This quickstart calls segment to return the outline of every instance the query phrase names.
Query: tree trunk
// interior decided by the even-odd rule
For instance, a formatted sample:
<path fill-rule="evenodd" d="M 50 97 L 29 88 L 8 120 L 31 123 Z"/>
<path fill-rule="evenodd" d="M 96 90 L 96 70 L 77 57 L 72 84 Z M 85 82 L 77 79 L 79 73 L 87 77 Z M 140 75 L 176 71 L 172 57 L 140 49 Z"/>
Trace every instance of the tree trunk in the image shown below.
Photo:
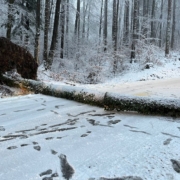
<path fill-rule="evenodd" d="M 101 39 L 102 29 L 102 23 L 103 9 L 103 0 L 101 0 L 101 6 L 100 17 L 99 30 L 99 45 L 101 43 Z"/>
<path fill-rule="evenodd" d="M 166 43 L 165 52 L 165 56 L 168 56 L 169 55 L 170 47 L 170 42 L 171 28 L 171 18 L 172 4 L 172 0 L 168 0 L 168 12 L 167 21 L 166 36 Z"/>
<path fill-rule="evenodd" d="M 155 17 L 155 6 L 156 2 L 157 1 L 153 0 L 152 5 L 151 18 L 151 40 L 152 38 L 151 42 L 154 42 L 155 36 L 155 21 L 154 23 Z"/>
<path fill-rule="evenodd" d="M 119 36 L 118 35 L 119 29 L 120 31 L 119 24 L 119 19 L 120 9 L 119 11 L 120 7 L 119 9 L 120 1 L 121 0 L 117 0 L 117 8 L 116 6 L 117 12 L 117 23 L 116 21 L 117 25 L 117 50 L 119 48 L 118 39 Z"/>
<path fill-rule="evenodd" d="M 67 0 L 66 5 L 66 39 L 65 37 L 66 47 L 65 53 L 68 59 L 69 56 L 68 54 L 69 44 L 69 0 Z"/>
<path fill-rule="evenodd" d="M 129 37 L 128 39 L 129 35 L 129 1 L 127 1 L 125 7 L 125 12 L 124 21 L 125 19 L 124 26 L 124 32 L 125 30 L 124 35 L 124 43 L 126 46 L 129 45 Z"/>
<path fill-rule="evenodd" d="M 113 0 L 113 12 L 112 27 L 112 39 L 113 47 L 114 51 L 117 51 L 117 11 L 116 7 L 117 9 L 117 4 L 116 0 Z"/>
<path fill-rule="evenodd" d="M 173 0 L 173 18 L 172 31 L 172 37 L 171 44 L 171 48 L 174 49 L 175 37 L 176 23 L 176 0 Z"/>
<path fill-rule="evenodd" d="M 7 26 L 6 39 L 7 37 L 10 41 L 11 39 L 11 32 L 13 24 L 12 23 L 14 18 L 13 11 L 13 5 L 15 0 L 8 0 L 8 19 Z"/>
<path fill-rule="evenodd" d="M 45 16 L 44 14 L 45 19 L 44 34 L 44 49 L 43 56 L 44 66 L 47 71 L 48 66 L 47 65 L 49 64 L 48 59 L 48 34 L 50 15 L 50 1 L 48 0 L 46 0 L 45 5 Z"/>
<path fill-rule="evenodd" d="M 82 37 L 84 43 L 85 33 L 85 25 L 86 11 L 86 5 L 85 0 L 83 0 L 83 18 L 82 31 Z"/>
<path fill-rule="evenodd" d="M 105 0 L 104 9 L 104 26 L 103 35 L 104 47 L 104 51 L 107 51 L 107 21 L 108 7 L 108 0 Z"/>
<path fill-rule="evenodd" d="M 52 38 L 51 45 L 49 53 L 49 57 L 47 58 L 49 58 L 48 63 L 49 61 L 49 67 L 50 69 L 53 61 L 54 53 L 54 52 L 56 48 L 56 46 L 58 34 L 59 18 L 60 8 L 61 0 L 56 0 L 56 4 L 55 17 L 54 22 L 53 33 Z"/>
<path fill-rule="evenodd" d="M 90 27 L 90 20 L 91 6 L 91 2 L 89 2 L 88 13 L 88 17 L 87 30 L 87 41 L 89 39 L 89 35 Z"/>
<path fill-rule="evenodd" d="M 160 22 L 160 30 L 159 43 L 159 47 L 162 47 L 163 41 L 162 32 L 163 22 L 162 23 L 163 16 L 163 10 L 164 2 L 165 1 L 161 0 L 161 9 Z"/>
<path fill-rule="evenodd" d="M 133 37 L 131 51 L 131 62 L 132 64 L 132 59 L 135 59 L 135 46 L 137 38 L 137 26 L 138 16 L 137 18 L 138 12 L 138 4 L 139 0 L 134 0 L 134 5 L 133 20 Z"/>
<path fill-rule="evenodd" d="M 115 109 L 118 111 L 135 111 L 144 114 L 158 115 L 167 116 L 179 117 L 180 115 L 180 104 L 178 100 L 174 99 L 168 99 L 170 100 L 164 99 L 156 99 L 144 97 L 128 96 L 119 96 L 118 94 L 114 93 L 106 93 L 104 97 L 104 104 L 105 110 L 111 110 L 111 111 Z"/>
<path fill-rule="evenodd" d="M 37 63 L 39 63 L 39 56 L 38 58 L 39 54 L 39 44 L 40 30 L 40 23 L 41 19 L 40 15 L 41 5 L 41 0 L 37 0 L 36 15 L 36 29 L 35 44 L 34 57 Z"/>
<path fill-rule="evenodd" d="M 65 0 L 61 0 L 64 2 L 62 2 L 61 11 L 61 45 L 60 54 L 60 58 L 62 58 L 63 60 L 64 54 L 64 37 L 65 23 Z"/>
<path fill-rule="evenodd" d="M 75 26 L 75 32 L 74 30 L 75 34 L 76 39 L 77 37 L 78 43 L 79 45 L 79 39 L 80 41 L 79 37 L 80 39 L 80 0 L 77 0 L 77 9 L 76 13 Z"/>
<path fill-rule="evenodd" d="M 146 39 L 147 38 L 148 28 L 148 22 L 147 24 L 148 18 L 148 1 L 147 0 L 143 0 L 143 24 L 142 28 L 143 38 Z"/>

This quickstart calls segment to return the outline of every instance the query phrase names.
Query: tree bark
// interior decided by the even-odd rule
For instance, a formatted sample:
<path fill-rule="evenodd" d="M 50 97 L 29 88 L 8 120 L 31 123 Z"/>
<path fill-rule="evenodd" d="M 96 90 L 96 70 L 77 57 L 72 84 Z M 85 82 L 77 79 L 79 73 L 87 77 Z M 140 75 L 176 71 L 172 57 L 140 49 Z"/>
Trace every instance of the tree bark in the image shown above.
<path fill-rule="evenodd" d="M 77 9 L 76 13 L 75 26 L 75 32 L 74 30 L 75 34 L 76 39 L 77 37 L 78 43 L 79 45 L 80 37 L 80 0 L 77 0 Z"/>
<path fill-rule="evenodd" d="M 67 0 L 66 5 L 66 36 L 65 40 L 66 44 L 66 48 L 65 53 L 68 59 L 69 55 L 68 53 L 69 51 L 68 52 L 69 46 L 69 0 Z"/>
<path fill-rule="evenodd" d="M 34 57 L 37 63 L 39 63 L 39 44 L 40 30 L 40 23 L 41 19 L 40 15 L 41 5 L 41 0 L 37 0 L 36 15 L 36 29 L 35 44 Z"/>
<path fill-rule="evenodd" d="M 103 18 L 102 20 L 103 14 L 103 0 L 101 0 L 101 8 L 100 15 L 99 28 L 99 45 L 101 43 L 101 39 L 102 29 L 102 22 Z"/>
<path fill-rule="evenodd" d="M 48 60 L 48 33 L 50 18 L 50 1 L 48 0 L 46 0 L 45 5 L 45 13 L 44 18 L 45 18 L 44 33 L 44 47 L 43 56 L 44 66 L 47 71 L 48 66 L 47 68 L 48 63 L 49 65 Z"/>
<path fill-rule="evenodd" d="M 155 6 L 156 2 L 157 1 L 153 0 L 152 5 L 151 18 L 151 40 L 152 38 L 151 42 L 154 42 L 155 34 L 155 21 L 154 23 L 155 17 Z"/>
<path fill-rule="evenodd" d="M 165 52 L 165 56 L 168 56 L 169 55 L 170 47 L 170 42 L 171 28 L 171 18 L 172 4 L 172 0 L 168 0 L 168 12 L 167 21 L 166 36 L 166 43 Z"/>
<path fill-rule="evenodd" d="M 162 23 L 163 16 L 163 12 L 164 2 L 165 1 L 161 0 L 161 9 L 160 22 L 160 29 L 159 42 L 159 47 L 162 47 L 163 41 L 162 33 L 163 21 Z"/>
<path fill-rule="evenodd" d="M 116 0 L 113 0 L 113 12 L 112 27 L 112 39 L 113 47 L 114 51 L 117 51 L 117 11 L 116 7 L 117 9 L 117 4 Z"/>
<path fill-rule="evenodd" d="M 131 61 L 132 63 L 132 59 L 135 59 L 135 46 L 137 38 L 137 26 L 138 16 L 137 18 L 138 12 L 138 4 L 139 0 L 134 0 L 134 5 L 133 20 L 133 37 L 131 49 Z"/>
<path fill-rule="evenodd" d="M 143 97 L 125 96 L 120 96 L 115 93 L 106 93 L 104 99 L 104 104 L 105 110 L 111 110 L 111 111 L 115 109 L 118 111 L 135 111 L 144 114 L 159 115 L 168 116 L 179 117 L 180 115 L 180 104 L 178 100 L 174 99 L 168 99 L 170 100 L 164 99 L 156 99 Z"/>
<path fill-rule="evenodd" d="M 83 0 L 83 17 L 82 30 L 82 38 L 84 44 L 85 34 L 85 25 L 86 11 L 86 5 L 85 0 Z"/>
<path fill-rule="evenodd" d="M 14 17 L 13 12 L 13 5 L 15 0 L 8 0 L 8 21 L 7 26 L 6 39 L 7 37 L 10 41 L 11 39 L 11 34 L 13 23 L 12 25 Z"/>
<path fill-rule="evenodd" d="M 59 18 L 60 8 L 61 0 L 56 0 L 56 5 L 55 16 L 54 23 L 53 32 L 51 44 L 49 54 L 48 60 L 49 64 L 48 66 L 50 67 L 48 67 L 50 70 L 53 60 L 54 56 L 54 52 L 56 48 L 58 34 Z"/>
<path fill-rule="evenodd" d="M 88 10 L 88 17 L 87 30 L 87 41 L 89 39 L 90 25 L 90 20 L 91 6 L 91 2 L 89 2 L 88 7 L 89 5 Z"/>
<path fill-rule="evenodd" d="M 124 25 L 124 32 L 125 30 L 124 35 L 124 41 L 125 45 L 129 45 L 129 1 L 127 1 L 125 7 L 125 11 L 124 22 L 125 20 Z"/>
<path fill-rule="evenodd" d="M 173 0 L 173 19 L 172 30 L 172 34 L 171 38 L 172 36 L 171 44 L 171 48 L 174 49 L 175 40 L 175 36 L 176 24 L 176 0 Z"/>
<path fill-rule="evenodd" d="M 61 45 L 60 54 L 60 58 L 62 58 L 63 60 L 64 54 L 64 38 L 65 24 L 65 0 L 61 0 L 64 2 L 62 2 L 61 11 Z"/>
<path fill-rule="evenodd" d="M 107 21 L 108 7 L 108 0 L 105 0 L 104 9 L 104 25 L 103 34 L 104 48 L 104 52 L 107 51 Z"/>

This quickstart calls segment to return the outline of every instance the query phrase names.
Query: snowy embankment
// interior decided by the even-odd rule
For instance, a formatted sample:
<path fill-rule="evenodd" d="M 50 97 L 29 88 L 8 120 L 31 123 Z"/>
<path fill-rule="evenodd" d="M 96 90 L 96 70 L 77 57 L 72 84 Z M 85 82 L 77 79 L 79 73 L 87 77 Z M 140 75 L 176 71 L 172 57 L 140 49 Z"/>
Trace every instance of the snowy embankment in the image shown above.
<path fill-rule="evenodd" d="M 106 112 L 101 108 L 96 107 L 67 100 L 38 94 L 39 95 L 30 95 L 0 99 L 1 106 L 0 111 L 0 180 L 10 180 L 14 179 L 21 180 L 60 180 L 64 179 L 61 164 L 61 157 L 66 157 L 66 160 L 73 169 L 72 180 L 180 180 L 180 168 L 177 166 L 180 161 L 180 119 L 167 117 L 153 116 L 146 116 L 133 113 Z"/>

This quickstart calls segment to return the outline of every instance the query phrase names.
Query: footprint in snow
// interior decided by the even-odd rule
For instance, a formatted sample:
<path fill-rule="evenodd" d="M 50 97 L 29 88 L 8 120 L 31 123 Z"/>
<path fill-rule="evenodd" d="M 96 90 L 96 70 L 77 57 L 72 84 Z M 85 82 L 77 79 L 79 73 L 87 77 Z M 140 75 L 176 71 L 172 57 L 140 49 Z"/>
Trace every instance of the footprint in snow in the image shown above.
<path fill-rule="evenodd" d="M 111 119 L 115 117 L 116 116 L 106 116 L 110 119 Z"/>
<path fill-rule="evenodd" d="M 44 108 L 40 109 L 37 109 L 37 111 L 42 111 L 46 109 Z"/>
<path fill-rule="evenodd" d="M 58 172 L 54 173 L 50 176 L 53 177 L 59 177 L 58 173 L 56 173 Z"/>
<path fill-rule="evenodd" d="M 120 120 L 110 120 L 109 122 L 108 120 L 108 125 L 115 124 L 119 123 L 120 122 L 122 121 Z"/>
<path fill-rule="evenodd" d="M 174 170 L 178 173 L 180 173 L 180 161 L 179 161 L 172 159 L 171 158 L 172 165 Z"/>
<path fill-rule="evenodd" d="M 39 174 L 39 176 L 42 176 L 52 174 L 52 170 L 50 169 L 47 170 Z"/>
<path fill-rule="evenodd" d="M 165 145 L 169 145 L 172 139 L 171 138 L 167 138 L 169 139 L 165 140 L 163 144 Z"/>
<path fill-rule="evenodd" d="M 33 148 L 38 151 L 42 150 L 41 149 L 41 147 L 39 146 L 34 146 Z"/>
<path fill-rule="evenodd" d="M 5 131 L 5 128 L 2 126 L 0 126 L 0 131 Z"/>
<path fill-rule="evenodd" d="M 51 150 L 51 152 L 54 156 L 55 155 L 59 152 L 54 151 L 56 150 Z"/>
<path fill-rule="evenodd" d="M 81 137 L 85 137 L 89 135 L 87 134 L 82 134 Z"/>
<path fill-rule="evenodd" d="M 30 145 L 28 144 L 21 144 L 21 147 L 24 147 Z"/>
<path fill-rule="evenodd" d="M 17 146 L 11 146 L 6 149 L 12 150 L 18 148 Z"/>
<path fill-rule="evenodd" d="M 63 178 L 68 180 L 71 179 L 73 175 L 75 172 L 74 168 L 71 166 L 67 160 L 67 159 L 66 155 L 62 154 L 59 156 L 58 156 L 60 160 L 61 168 L 62 176 L 65 177 Z"/>
<path fill-rule="evenodd" d="M 62 137 L 57 137 L 57 139 L 62 139 Z"/>
<path fill-rule="evenodd" d="M 39 144 L 38 143 L 38 142 L 33 141 L 35 142 L 31 142 L 35 145 Z"/>
<path fill-rule="evenodd" d="M 53 180 L 53 177 L 45 177 L 41 180 Z"/>
<path fill-rule="evenodd" d="M 47 140 L 51 140 L 55 137 L 46 137 L 48 138 L 44 138 Z"/>

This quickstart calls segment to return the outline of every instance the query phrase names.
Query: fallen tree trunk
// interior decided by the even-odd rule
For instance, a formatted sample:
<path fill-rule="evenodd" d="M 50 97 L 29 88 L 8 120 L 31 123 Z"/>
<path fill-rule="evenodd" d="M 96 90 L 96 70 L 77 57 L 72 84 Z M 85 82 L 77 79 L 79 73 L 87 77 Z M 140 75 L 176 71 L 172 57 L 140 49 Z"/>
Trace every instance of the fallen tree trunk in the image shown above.
<path fill-rule="evenodd" d="M 18 78 L 15 84 L 19 84 L 30 91 L 32 91 L 36 93 L 40 93 L 46 95 L 63 98 L 80 102 L 105 108 L 105 110 L 112 110 L 116 109 L 118 111 L 135 111 L 143 114 L 154 115 L 171 116 L 176 117 L 180 117 L 180 100 L 178 99 L 170 99 L 150 98 L 144 97 L 126 96 L 122 96 L 118 94 L 114 93 L 105 93 L 91 90 L 84 88 L 68 85 L 55 85 L 48 83 L 43 83 L 43 82 Z M 14 80 L 6 76 L 7 80 L 8 78 L 13 81 Z"/>
<path fill-rule="evenodd" d="M 46 83 L 39 81 L 32 80 L 19 78 L 15 80 L 17 84 L 21 84 L 26 88 L 30 90 L 28 91 L 33 91 L 34 93 L 38 93 L 51 96 L 63 98 L 92 105 L 97 105 L 95 106 L 103 107 L 104 103 L 103 101 L 104 99 L 104 93 L 96 91 L 88 91 L 88 89 L 83 89 L 79 87 L 68 85 L 54 85 L 50 83 Z"/>
<path fill-rule="evenodd" d="M 104 102 L 105 110 L 112 110 L 116 109 L 118 111 L 135 111 L 144 114 L 159 115 L 168 116 L 179 117 L 180 115 L 180 100 L 178 99 L 170 99 L 150 98 L 145 97 L 125 96 L 120 96 L 119 94 L 113 93 L 106 93 L 104 97 Z"/>

